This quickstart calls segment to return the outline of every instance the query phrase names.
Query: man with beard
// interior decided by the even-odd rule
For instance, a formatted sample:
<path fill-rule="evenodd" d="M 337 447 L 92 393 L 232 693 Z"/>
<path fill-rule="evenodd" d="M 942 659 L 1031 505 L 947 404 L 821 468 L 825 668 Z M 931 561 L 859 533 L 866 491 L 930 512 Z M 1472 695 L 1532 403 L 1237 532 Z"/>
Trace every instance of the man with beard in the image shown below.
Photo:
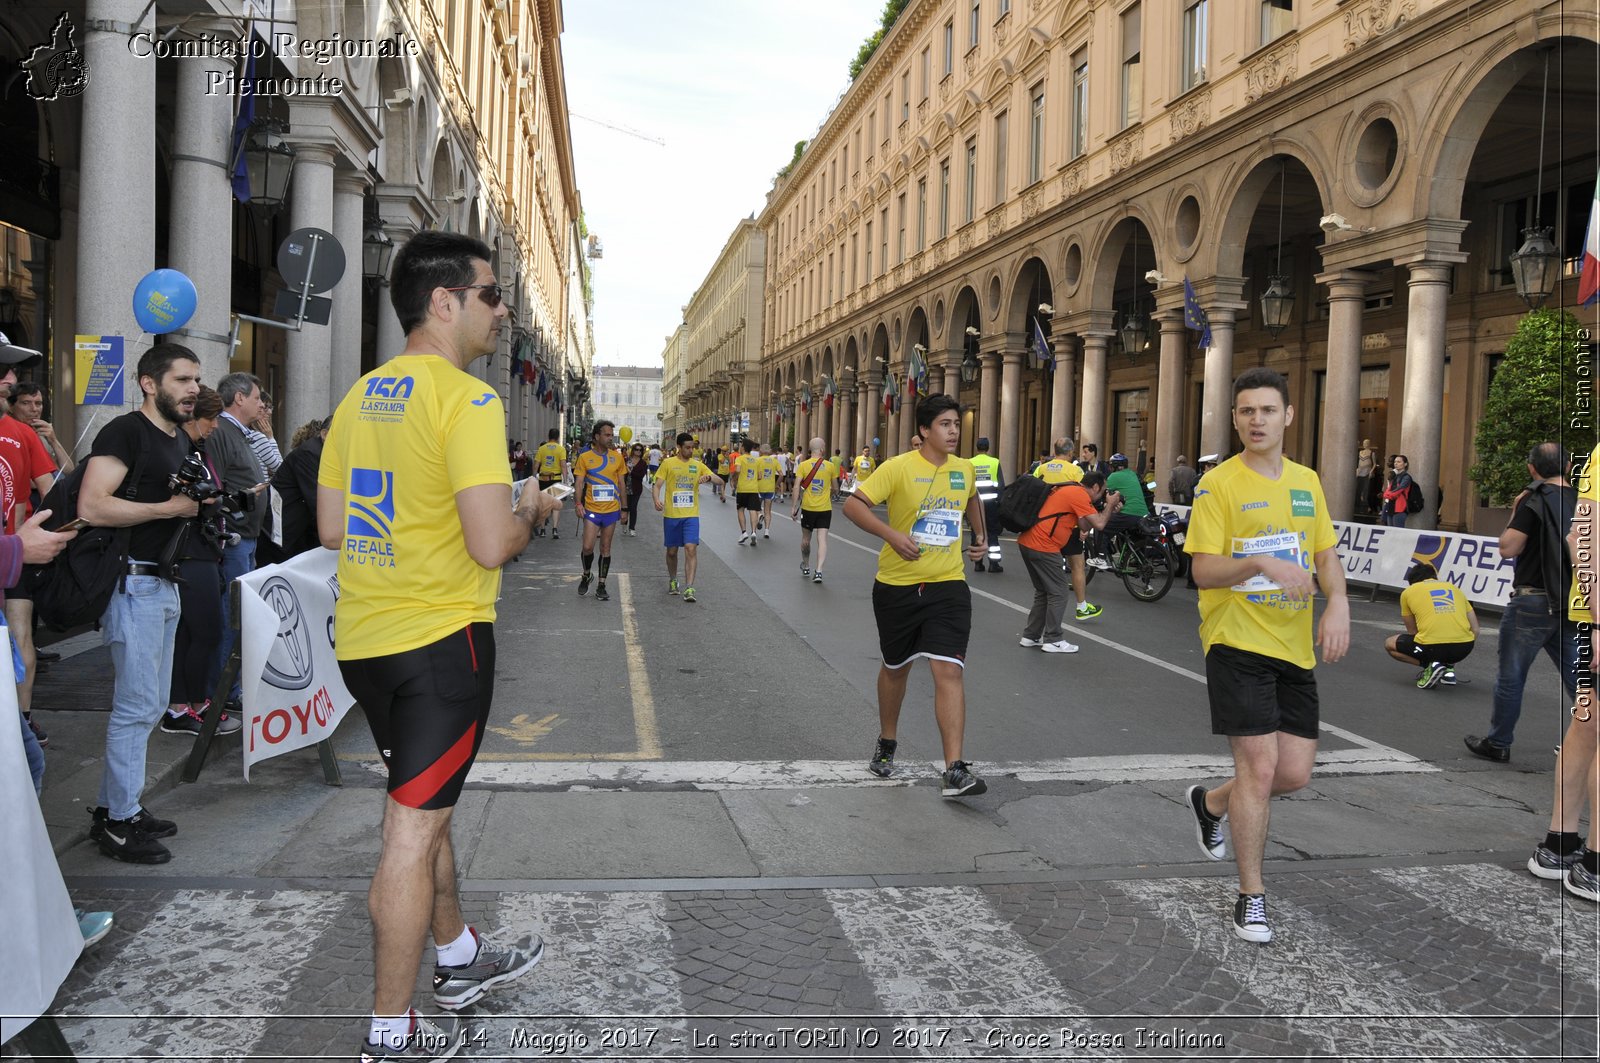
<path fill-rule="evenodd" d="M 155 864 L 170 861 L 171 853 L 158 839 L 176 834 L 176 824 L 150 815 L 140 803 L 149 737 L 167 707 L 180 601 L 171 573 L 157 563 L 183 521 L 198 514 L 199 504 L 167 486 L 188 452 L 189 442 L 178 426 L 192 417 L 201 371 L 199 360 L 188 348 L 174 343 L 159 343 L 146 352 L 137 365 L 137 379 L 144 396 L 142 407 L 110 421 L 95 438 L 79 492 L 78 514 L 94 527 L 129 528 L 125 569 L 100 620 L 103 640 L 112 653 L 114 684 L 98 805 L 92 811 L 91 836 L 107 856 L 133 863 Z"/>

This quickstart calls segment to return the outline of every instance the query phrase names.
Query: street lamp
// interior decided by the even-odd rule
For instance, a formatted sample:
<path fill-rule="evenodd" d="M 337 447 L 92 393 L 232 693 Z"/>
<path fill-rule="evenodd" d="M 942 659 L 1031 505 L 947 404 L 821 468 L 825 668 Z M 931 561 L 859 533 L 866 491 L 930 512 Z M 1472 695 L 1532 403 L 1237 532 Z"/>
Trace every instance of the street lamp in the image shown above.
<path fill-rule="evenodd" d="M 1148 321 L 1134 302 L 1125 313 L 1123 323 L 1119 331 L 1124 352 L 1131 361 L 1136 360 L 1138 352 L 1144 350 L 1148 341 Z"/>
<path fill-rule="evenodd" d="M 379 281 L 387 278 L 391 259 L 395 249 L 394 241 L 384 232 L 380 222 L 368 226 L 363 239 L 363 277 L 368 280 Z"/>
<path fill-rule="evenodd" d="M 1275 339 L 1288 324 L 1293 305 L 1294 297 L 1286 277 L 1282 275 L 1281 262 L 1284 197 L 1284 184 L 1286 177 L 1286 162 L 1280 162 L 1280 195 L 1277 238 L 1277 257 L 1275 271 L 1269 278 L 1269 285 L 1260 298 L 1264 325 Z"/>
<path fill-rule="evenodd" d="M 1553 229 L 1541 226 L 1542 177 L 1548 85 L 1549 53 L 1547 48 L 1544 53 L 1544 79 L 1541 100 L 1540 138 L 1533 225 L 1522 231 L 1524 244 L 1510 256 L 1511 266 L 1517 292 L 1532 309 L 1537 309 L 1546 301 L 1554 289 L 1558 271 L 1559 253 L 1550 239 Z"/>
<path fill-rule="evenodd" d="M 273 118 L 258 118 L 253 121 L 241 147 L 246 167 L 250 203 L 270 212 L 279 209 L 285 201 L 295 157 L 295 150 L 282 140 L 281 134 L 287 131 L 287 125 L 282 120 Z"/>

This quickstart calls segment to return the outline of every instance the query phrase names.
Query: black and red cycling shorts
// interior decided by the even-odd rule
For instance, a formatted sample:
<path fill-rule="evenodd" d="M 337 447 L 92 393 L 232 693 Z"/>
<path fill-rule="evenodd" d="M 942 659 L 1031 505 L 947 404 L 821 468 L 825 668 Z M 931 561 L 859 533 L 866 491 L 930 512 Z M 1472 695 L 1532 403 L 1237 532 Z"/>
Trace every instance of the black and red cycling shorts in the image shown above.
<path fill-rule="evenodd" d="M 492 703 L 495 669 L 494 624 L 479 621 L 426 646 L 390 655 L 338 662 L 349 692 L 363 708 L 380 755 L 389 771 L 388 794 L 398 803 L 416 809 L 431 810 L 454 807 L 481 743 Z"/>

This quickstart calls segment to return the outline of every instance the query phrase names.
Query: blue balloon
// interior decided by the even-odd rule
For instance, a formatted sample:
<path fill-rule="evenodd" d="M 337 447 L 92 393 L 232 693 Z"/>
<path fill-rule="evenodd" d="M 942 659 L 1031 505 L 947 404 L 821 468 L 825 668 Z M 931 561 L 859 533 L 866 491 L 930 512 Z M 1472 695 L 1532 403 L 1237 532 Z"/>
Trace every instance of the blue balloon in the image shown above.
<path fill-rule="evenodd" d="M 158 335 L 170 333 L 183 327 L 193 315 L 197 304 L 197 294 L 193 282 L 182 272 L 171 269 L 159 269 L 151 272 L 141 279 L 134 289 L 132 304 L 136 321 L 145 332 Z"/>
<path fill-rule="evenodd" d="M 872 442 L 873 446 L 877 446 L 880 445 L 880 441 L 879 437 L 873 437 Z"/>

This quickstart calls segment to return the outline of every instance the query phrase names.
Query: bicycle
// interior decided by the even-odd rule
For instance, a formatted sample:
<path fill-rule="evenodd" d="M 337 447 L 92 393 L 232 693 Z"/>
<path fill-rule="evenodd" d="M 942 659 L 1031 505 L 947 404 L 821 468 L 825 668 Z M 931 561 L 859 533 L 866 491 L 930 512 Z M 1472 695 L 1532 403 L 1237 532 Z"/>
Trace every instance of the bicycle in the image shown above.
<path fill-rule="evenodd" d="M 1142 530 L 1136 535 L 1126 529 L 1112 533 L 1109 541 L 1110 571 L 1119 576 L 1130 594 L 1138 601 L 1154 602 L 1165 596 L 1173 583 L 1176 564 L 1172 551 L 1164 541 L 1162 532 L 1149 533 Z M 1085 583 L 1091 582 L 1098 568 L 1090 563 L 1085 570 Z"/>

